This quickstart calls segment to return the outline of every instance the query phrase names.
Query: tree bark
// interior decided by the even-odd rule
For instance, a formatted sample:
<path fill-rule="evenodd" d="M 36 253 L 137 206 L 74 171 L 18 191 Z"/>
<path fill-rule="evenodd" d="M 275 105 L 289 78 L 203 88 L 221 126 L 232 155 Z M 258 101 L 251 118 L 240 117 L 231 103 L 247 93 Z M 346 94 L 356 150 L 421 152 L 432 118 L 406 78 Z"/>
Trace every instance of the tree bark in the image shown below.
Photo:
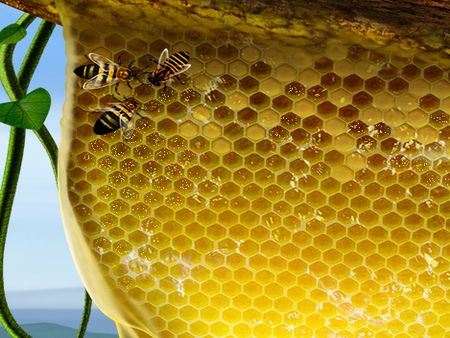
<path fill-rule="evenodd" d="M 263 14 L 266 18 L 265 23 L 273 29 L 272 23 L 283 22 L 287 27 L 293 22 L 309 31 L 314 31 L 318 23 L 325 23 L 329 30 L 339 29 L 352 31 L 362 35 L 380 36 L 383 44 L 404 39 L 412 40 L 414 44 L 423 49 L 438 51 L 446 57 L 450 57 L 450 34 L 448 30 L 450 19 L 450 0 L 445 0 L 276 0 L 127 0 L 105 0 L 105 6 L 119 7 L 127 3 L 143 8 L 147 6 L 156 7 L 170 7 L 202 15 L 214 17 L 225 15 L 233 17 L 237 20 L 245 21 L 252 16 Z M 53 0 L 0 0 L 1 2 L 54 23 L 61 24 L 60 17 Z"/>

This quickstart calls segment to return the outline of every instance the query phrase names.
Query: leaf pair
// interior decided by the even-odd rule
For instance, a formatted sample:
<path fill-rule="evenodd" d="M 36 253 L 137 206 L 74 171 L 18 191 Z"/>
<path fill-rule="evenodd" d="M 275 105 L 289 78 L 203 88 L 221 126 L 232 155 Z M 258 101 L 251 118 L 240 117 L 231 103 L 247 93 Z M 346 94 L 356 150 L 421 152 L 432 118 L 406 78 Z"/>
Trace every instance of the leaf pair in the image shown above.
<path fill-rule="evenodd" d="M 50 94 L 44 88 L 39 88 L 29 93 L 17 101 L 0 104 L 0 121 L 11 126 L 21 128 L 32 129 L 37 130 L 41 128 L 49 111 L 51 102 Z"/>
<path fill-rule="evenodd" d="M 13 44 L 17 43 L 18 42 L 23 39 L 26 35 L 26 31 L 24 28 L 17 24 L 12 24 L 7 26 L 0 31 L 0 45 Z"/>

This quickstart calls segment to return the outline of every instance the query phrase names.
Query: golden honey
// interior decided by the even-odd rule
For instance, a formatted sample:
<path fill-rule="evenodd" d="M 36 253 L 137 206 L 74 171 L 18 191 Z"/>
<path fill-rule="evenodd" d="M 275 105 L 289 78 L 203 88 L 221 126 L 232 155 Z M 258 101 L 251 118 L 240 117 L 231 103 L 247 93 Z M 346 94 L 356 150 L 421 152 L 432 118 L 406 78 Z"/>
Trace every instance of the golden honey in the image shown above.
<path fill-rule="evenodd" d="M 450 87 L 448 64 L 410 50 L 388 49 L 366 41 L 328 39 L 315 47 L 243 27 L 235 28 L 191 16 L 173 18 L 156 8 L 136 19 L 126 7 L 112 24 L 107 18 L 87 27 L 81 16 L 81 7 L 67 5 L 62 11 L 69 62 L 60 165 L 61 200 L 69 244 L 83 280 L 96 305 L 117 323 L 120 337 L 444 337 L 450 329 L 449 274 L 450 177 L 449 140 Z M 119 54 L 125 65 L 134 59 L 142 69 L 148 66 L 147 57 L 157 58 L 165 47 L 172 53 L 183 50 L 191 52 L 191 66 L 183 84 L 173 80 L 166 89 L 133 82 L 133 93 L 124 85 L 118 88 L 124 96 L 134 96 L 145 105 L 145 118 L 134 117 L 136 132 L 131 140 L 125 140 L 119 130 L 106 136 L 96 136 L 91 128 L 99 115 L 93 112 L 113 101 L 113 88 L 84 91 L 71 71 L 84 62 L 85 53 L 94 52 L 117 61 Z"/>

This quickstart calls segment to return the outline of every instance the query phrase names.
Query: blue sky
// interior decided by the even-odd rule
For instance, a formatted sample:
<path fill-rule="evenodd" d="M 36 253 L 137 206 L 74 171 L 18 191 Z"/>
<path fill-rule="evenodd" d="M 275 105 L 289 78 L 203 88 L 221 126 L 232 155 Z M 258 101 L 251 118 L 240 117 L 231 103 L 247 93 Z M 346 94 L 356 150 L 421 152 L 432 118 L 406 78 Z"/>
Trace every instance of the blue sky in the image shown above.
<path fill-rule="evenodd" d="M 33 132 L 27 131 L 24 157 L 7 238 L 5 258 L 5 285 L 7 291 L 78 287 L 82 286 L 71 257 L 65 238 L 61 219 L 55 182 L 48 157 Z M 65 90 L 65 67 L 66 61 L 62 28 L 57 26 L 46 48 L 30 85 L 29 91 L 42 86 L 50 92 L 52 99 L 52 106 L 45 123 L 50 132 L 58 143 L 60 138 L 60 121 Z M 27 37 L 19 43 L 16 49 L 14 60 L 16 70 L 20 65 L 21 61 L 41 20 L 37 18 L 27 30 Z M 23 13 L 19 11 L 0 3 L 0 29 L 9 24 L 15 22 Z M 0 123 L 0 176 L 2 176 L 5 162 L 7 145 L 9 136 L 9 127 Z M 0 102 L 10 101 L 0 85 Z"/>

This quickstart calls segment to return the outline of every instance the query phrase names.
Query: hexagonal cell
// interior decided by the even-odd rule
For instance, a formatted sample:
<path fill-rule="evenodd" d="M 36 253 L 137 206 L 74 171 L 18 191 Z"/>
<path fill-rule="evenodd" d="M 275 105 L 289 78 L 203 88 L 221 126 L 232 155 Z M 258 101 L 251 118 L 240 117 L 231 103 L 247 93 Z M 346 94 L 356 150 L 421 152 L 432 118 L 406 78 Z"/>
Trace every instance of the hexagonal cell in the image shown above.
<path fill-rule="evenodd" d="M 435 96 L 431 94 L 427 94 L 419 99 L 419 101 L 420 107 L 426 110 L 433 110 L 439 108 L 440 100 Z"/>
<path fill-rule="evenodd" d="M 398 77 L 390 81 L 389 80 L 388 86 L 389 92 L 390 90 L 393 94 L 398 95 L 404 93 L 408 90 L 409 86 L 408 82 L 407 82 L 401 78 Z"/>
<path fill-rule="evenodd" d="M 226 70 L 226 65 L 221 62 L 216 60 L 212 60 L 206 64 L 206 72 L 211 75 L 214 76 L 220 76 L 224 74 Z"/>
<path fill-rule="evenodd" d="M 353 96 L 352 103 L 359 108 L 364 107 L 372 103 L 373 101 L 373 100 L 372 96 L 367 93 L 363 91 L 359 92 Z"/>
<path fill-rule="evenodd" d="M 312 87 L 307 90 L 307 97 L 314 102 L 320 102 L 326 99 L 328 95 L 328 90 L 319 85 L 317 85 Z"/>
<path fill-rule="evenodd" d="M 259 109 L 267 107 L 270 103 L 270 98 L 266 95 L 260 92 L 257 92 L 250 97 L 250 104 L 254 107 Z"/>
<path fill-rule="evenodd" d="M 394 78 L 395 78 L 398 73 L 398 70 L 394 65 L 390 64 L 384 64 L 380 71 L 379 70 L 378 74 L 382 79 L 386 80 L 390 80 Z"/>
<path fill-rule="evenodd" d="M 226 61 L 230 61 L 236 58 L 237 57 L 239 52 L 237 48 L 230 44 L 225 44 L 227 45 L 223 45 L 218 48 L 218 57 L 223 60 Z"/>
<path fill-rule="evenodd" d="M 280 112 L 284 112 L 289 110 L 292 109 L 292 100 L 288 98 L 288 97 L 284 95 L 280 95 L 272 100 L 272 107 L 276 110 Z"/>
<path fill-rule="evenodd" d="M 231 75 L 239 78 L 245 76 L 248 72 L 248 65 L 240 60 L 235 60 L 228 65 L 228 70 Z"/>
<path fill-rule="evenodd" d="M 239 138 L 243 136 L 243 127 L 236 123 L 230 123 L 224 127 L 224 136 L 232 140 Z"/>
<path fill-rule="evenodd" d="M 432 82 L 436 81 L 442 78 L 443 74 L 443 70 L 438 67 L 434 65 L 433 65 L 424 69 L 424 78 L 429 81 Z"/>
<path fill-rule="evenodd" d="M 357 119 L 359 115 L 359 110 L 355 107 L 351 105 L 349 105 L 339 108 L 339 117 L 345 121 L 351 122 Z"/>
<path fill-rule="evenodd" d="M 285 82 L 294 81 L 297 73 L 296 69 L 291 66 L 287 64 L 283 64 L 283 65 L 277 67 L 274 71 L 275 78 L 280 81 L 287 81 Z"/>
<path fill-rule="evenodd" d="M 312 135 L 312 141 L 314 145 L 320 148 L 322 148 L 326 147 L 331 144 L 332 140 L 332 139 L 331 135 L 322 130 Z"/>
<path fill-rule="evenodd" d="M 286 140 L 289 136 L 289 131 L 284 128 L 280 126 L 278 126 L 269 130 L 269 136 L 273 141 L 277 143 L 281 143 Z"/>
<path fill-rule="evenodd" d="M 324 75 L 321 78 L 320 84 L 329 90 L 335 89 L 341 86 L 341 78 L 336 74 L 331 72 Z"/>
<path fill-rule="evenodd" d="M 241 58 L 247 62 L 254 62 L 260 58 L 261 54 L 260 50 L 257 48 L 253 46 L 245 46 L 241 51 Z"/>
<path fill-rule="evenodd" d="M 105 45 L 112 50 L 119 50 L 125 47 L 125 40 L 121 35 L 114 33 L 109 35 L 104 38 Z"/>
<path fill-rule="evenodd" d="M 410 64 L 403 67 L 402 71 L 402 75 L 405 79 L 410 80 L 412 80 L 419 76 L 421 72 L 419 68 L 413 64 Z"/>
<path fill-rule="evenodd" d="M 216 48 L 211 45 L 207 43 L 201 43 L 203 44 L 197 46 L 195 50 L 195 54 L 203 61 L 208 61 L 212 59 L 216 56 Z"/>
<path fill-rule="evenodd" d="M 280 82 L 271 77 L 261 81 L 261 85 L 260 87 L 261 91 L 270 96 L 274 96 L 280 94 L 282 91 L 282 86 Z"/>
<path fill-rule="evenodd" d="M 323 125 L 323 121 L 319 118 L 315 116 L 310 116 L 304 119 L 302 124 L 304 129 L 308 130 L 306 131 L 314 132 L 319 130 L 322 129 Z"/>
<path fill-rule="evenodd" d="M 437 128 L 441 128 L 445 127 L 449 125 L 450 118 L 448 114 L 441 110 L 439 110 L 430 114 L 429 120 L 430 124 Z"/>
<path fill-rule="evenodd" d="M 139 38 L 134 38 L 132 39 L 127 41 L 127 49 L 132 53 L 136 55 L 140 55 L 145 53 L 147 50 L 147 42 Z"/>
<path fill-rule="evenodd" d="M 228 92 L 235 89 L 237 84 L 237 80 L 233 77 L 227 74 L 225 74 L 221 76 L 218 81 L 218 88 L 225 92 Z"/>
<path fill-rule="evenodd" d="M 234 113 L 231 109 L 226 106 L 222 106 L 217 108 L 214 110 L 214 119 L 220 123 L 225 124 L 229 122 L 234 120 Z"/>
<path fill-rule="evenodd" d="M 314 66 L 315 69 L 321 72 L 327 72 L 332 70 L 333 68 L 333 61 L 331 60 L 327 57 L 321 57 L 315 61 Z"/>
<path fill-rule="evenodd" d="M 88 92 L 81 93 L 83 94 L 78 95 L 77 102 L 80 107 L 86 108 L 90 108 L 93 106 L 97 105 L 98 100 L 97 97 Z"/>
<path fill-rule="evenodd" d="M 367 133 L 372 127 L 369 128 L 365 123 L 360 120 L 357 120 L 353 121 L 347 125 L 347 131 L 354 136 L 358 136 L 361 134 Z"/>
<path fill-rule="evenodd" d="M 374 94 L 381 92 L 385 87 L 385 81 L 384 81 L 380 78 L 375 76 L 365 81 L 365 89 L 371 93 Z"/>
<path fill-rule="evenodd" d="M 258 90 L 259 88 L 259 83 L 257 80 L 250 76 L 246 76 L 246 77 L 240 80 L 239 83 L 239 87 L 243 92 L 248 93 L 252 93 Z"/>
<path fill-rule="evenodd" d="M 343 84 L 344 88 L 352 92 L 355 92 L 361 90 L 364 82 L 364 80 L 355 74 L 351 74 L 343 79 Z"/>
<path fill-rule="evenodd" d="M 272 67 L 268 64 L 262 61 L 260 61 L 252 65 L 250 70 L 252 75 L 257 78 L 261 79 L 266 77 L 270 75 L 272 70 Z"/>
<path fill-rule="evenodd" d="M 160 121 L 159 121 L 157 125 L 158 129 L 161 133 L 162 134 L 168 136 L 172 135 L 177 132 L 177 125 L 173 120 L 169 119 L 164 119 Z M 176 107 L 178 108 L 172 107 L 176 109 L 180 108 L 182 110 L 183 108 L 179 106 Z M 174 111 L 171 112 L 175 112 L 175 109 Z"/>
<path fill-rule="evenodd" d="M 251 124 L 256 122 L 257 116 L 257 112 L 250 108 L 245 108 L 241 110 L 240 110 L 237 115 L 239 121 L 244 124 Z"/>
<path fill-rule="evenodd" d="M 211 90 L 213 91 L 209 91 L 205 96 L 205 103 L 212 107 L 216 107 L 224 104 L 225 102 L 225 95 L 219 91 L 217 90 Z"/>
<path fill-rule="evenodd" d="M 372 136 L 378 140 L 381 140 L 391 135 L 391 129 L 389 126 L 382 122 L 378 122 L 380 123 L 375 124 L 372 132 L 371 135 Z"/>
<path fill-rule="evenodd" d="M 347 52 L 347 57 L 352 61 L 356 62 L 368 57 L 368 50 L 358 44 L 355 44 L 348 47 Z"/>

